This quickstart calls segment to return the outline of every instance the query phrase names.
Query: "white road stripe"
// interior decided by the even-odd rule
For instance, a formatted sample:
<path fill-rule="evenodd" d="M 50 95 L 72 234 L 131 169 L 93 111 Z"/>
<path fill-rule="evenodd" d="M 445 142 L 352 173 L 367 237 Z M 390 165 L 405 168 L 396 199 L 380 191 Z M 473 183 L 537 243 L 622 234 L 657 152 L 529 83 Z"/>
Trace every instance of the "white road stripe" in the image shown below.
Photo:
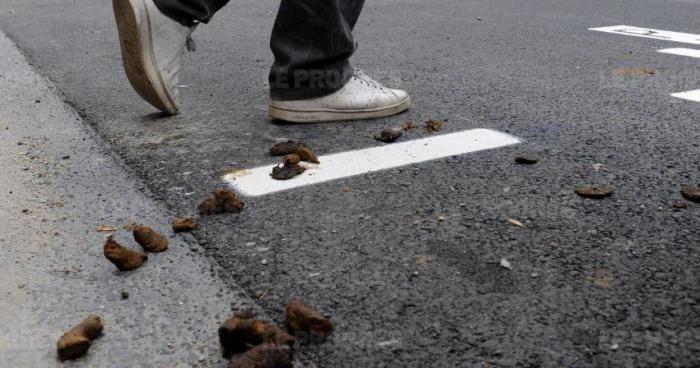
<path fill-rule="evenodd" d="M 343 152 L 319 157 L 321 164 L 317 165 L 302 163 L 308 168 L 306 172 L 292 179 L 284 181 L 272 179 L 270 175 L 274 164 L 228 174 L 223 178 L 240 194 L 246 196 L 260 196 L 304 186 L 316 184 L 339 179 L 457 155 L 502 147 L 516 144 L 521 141 L 517 138 L 501 132 L 485 129 L 474 129 L 465 131 L 398 143 L 389 144 L 365 149 Z"/>
<path fill-rule="evenodd" d="M 670 94 L 673 97 L 691 101 L 700 102 L 700 89 L 696 90 L 695 90 L 684 92 Z"/>
<path fill-rule="evenodd" d="M 664 49 L 656 50 L 661 53 L 677 55 L 682 56 L 686 56 L 696 58 L 700 58 L 700 50 L 696 49 L 680 48 L 667 48 L 669 49 Z"/>
<path fill-rule="evenodd" d="M 639 37 L 670 41 L 700 45 L 700 35 L 695 34 L 675 32 L 669 31 L 645 28 L 623 25 L 619 25 L 615 26 L 594 28 L 590 28 L 589 30 Z"/>

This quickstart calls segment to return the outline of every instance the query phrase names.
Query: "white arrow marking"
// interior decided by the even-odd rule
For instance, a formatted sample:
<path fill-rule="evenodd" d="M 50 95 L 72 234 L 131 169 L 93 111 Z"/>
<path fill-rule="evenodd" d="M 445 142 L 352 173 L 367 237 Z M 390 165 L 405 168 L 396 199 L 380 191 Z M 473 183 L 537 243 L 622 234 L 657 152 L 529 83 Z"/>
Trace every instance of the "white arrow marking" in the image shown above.
<path fill-rule="evenodd" d="M 657 52 L 676 55 L 685 56 L 696 58 L 700 58 L 700 50 L 695 49 L 681 48 L 671 48 L 667 49 L 662 49 Z M 670 96 L 682 99 L 696 102 L 700 102 L 700 90 L 694 90 L 690 91 L 670 94 L 672 95 Z"/>
<path fill-rule="evenodd" d="M 657 52 L 676 55 L 685 56 L 696 58 L 700 58 L 700 50 L 695 49 L 681 48 L 671 48 L 667 49 L 662 49 Z M 690 91 L 670 94 L 672 95 L 670 96 L 682 99 L 691 101 L 700 102 L 700 90 L 694 90 Z"/>
<path fill-rule="evenodd" d="M 243 170 L 226 175 L 224 179 L 240 194 L 246 196 L 260 196 L 304 186 L 316 184 L 344 178 L 452 156 L 513 145 L 521 141 L 517 138 L 501 132 L 485 129 L 475 129 L 465 131 L 398 143 L 389 144 L 365 149 L 337 153 L 319 157 L 320 165 L 302 163 L 307 169 L 304 173 L 290 180 L 276 180 L 271 178 L 272 164 L 247 170 Z"/>
<path fill-rule="evenodd" d="M 667 48 L 669 49 L 664 49 L 656 50 L 661 53 L 677 55 L 682 56 L 686 56 L 696 58 L 700 58 L 700 50 L 695 49 L 683 48 Z"/>
<path fill-rule="evenodd" d="M 651 38 L 653 39 L 670 41 L 693 44 L 700 45 L 700 35 L 695 34 L 675 32 L 662 30 L 636 27 L 624 25 L 618 25 L 616 26 L 594 28 L 589 28 L 589 30 L 594 31 L 605 32 L 637 37 Z"/>
<path fill-rule="evenodd" d="M 700 90 L 693 90 L 691 91 L 676 93 L 671 94 L 672 97 L 674 97 L 682 99 L 691 101 L 700 102 Z"/>
<path fill-rule="evenodd" d="M 675 32 L 662 30 L 635 27 L 624 25 L 619 25 L 617 26 L 591 28 L 588 30 L 626 35 L 631 36 L 648 38 L 700 45 L 700 35 L 695 34 Z M 700 50 L 696 50 L 684 48 L 673 48 L 669 49 L 658 50 L 659 52 L 693 57 L 700 57 Z M 691 101 L 700 102 L 700 90 L 693 90 L 691 91 L 670 94 L 670 96 Z"/>

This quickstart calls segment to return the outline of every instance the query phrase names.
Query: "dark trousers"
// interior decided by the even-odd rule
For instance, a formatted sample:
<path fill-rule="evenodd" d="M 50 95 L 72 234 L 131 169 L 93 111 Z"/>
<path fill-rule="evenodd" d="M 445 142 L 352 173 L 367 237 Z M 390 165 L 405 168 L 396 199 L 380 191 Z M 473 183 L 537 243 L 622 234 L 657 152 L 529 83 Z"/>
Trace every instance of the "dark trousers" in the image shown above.
<path fill-rule="evenodd" d="M 303 99 L 324 96 L 342 88 L 352 75 L 349 59 L 356 47 L 352 32 L 364 4 L 364 0 L 282 0 L 272 32 L 270 45 L 275 58 L 270 74 L 270 92 L 272 97 L 278 99 Z M 227 4 L 229 0 L 154 0 L 158 8 L 169 17 L 186 25 L 198 23 L 207 23 L 216 12 Z"/>

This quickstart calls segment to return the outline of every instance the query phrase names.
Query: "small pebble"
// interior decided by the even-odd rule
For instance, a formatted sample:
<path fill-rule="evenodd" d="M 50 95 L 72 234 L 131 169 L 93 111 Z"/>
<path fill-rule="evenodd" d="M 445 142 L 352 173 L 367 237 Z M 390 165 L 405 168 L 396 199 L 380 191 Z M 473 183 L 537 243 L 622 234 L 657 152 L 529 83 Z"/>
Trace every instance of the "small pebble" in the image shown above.
<path fill-rule="evenodd" d="M 130 295 L 128 291 L 127 290 L 123 290 L 122 289 L 121 294 L 122 299 L 128 299 Z"/>
<path fill-rule="evenodd" d="M 508 259 L 504 258 L 503 257 L 500 261 L 500 266 L 505 269 L 512 270 L 513 270 L 513 267 L 511 263 Z"/>

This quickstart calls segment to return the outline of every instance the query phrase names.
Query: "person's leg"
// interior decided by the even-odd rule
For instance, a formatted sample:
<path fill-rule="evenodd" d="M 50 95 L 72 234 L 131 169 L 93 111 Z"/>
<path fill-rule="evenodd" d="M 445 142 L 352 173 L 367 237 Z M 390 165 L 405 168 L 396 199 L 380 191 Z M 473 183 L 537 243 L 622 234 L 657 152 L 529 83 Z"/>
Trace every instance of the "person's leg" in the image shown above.
<path fill-rule="evenodd" d="M 314 98 L 332 93 L 343 87 L 352 75 L 349 59 L 356 47 L 352 31 L 364 4 L 364 0 L 282 0 L 273 29 L 270 43 L 275 60 L 270 73 L 270 93 L 273 98 L 282 100 Z"/>
<path fill-rule="evenodd" d="M 378 118 L 395 114 L 410 108 L 410 98 L 405 91 L 387 88 L 376 82 L 363 73 L 352 68 L 349 61 L 356 48 L 352 32 L 364 4 L 364 0 L 282 0 L 272 33 L 271 46 L 275 59 L 270 74 L 270 103 L 269 114 L 271 118 L 295 122 L 316 122 Z"/>
<path fill-rule="evenodd" d="M 354 1 L 341 1 L 341 10 L 343 15 L 351 30 L 353 30 L 362 10 L 364 6 L 365 0 L 358 0 Z"/>
<path fill-rule="evenodd" d="M 154 0 L 157 7 L 167 16 L 185 25 L 190 26 L 196 22 L 203 23 L 208 23 L 214 14 L 228 3 L 230 0 Z"/>
<path fill-rule="evenodd" d="M 219 0 L 192 0 L 189 7 L 178 7 L 174 0 L 157 0 L 167 9 L 176 13 L 180 18 L 176 19 L 164 13 L 153 0 L 113 0 L 114 13 L 118 31 L 124 68 L 130 84 L 143 99 L 163 112 L 172 115 L 179 113 L 180 107 L 178 86 L 179 82 L 179 70 L 182 56 L 186 47 L 191 46 L 188 40 L 198 21 L 208 21 L 216 6 L 222 5 L 226 2 Z"/>
<path fill-rule="evenodd" d="M 400 112 L 411 106 L 407 92 L 384 87 L 362 73 L 352 69 L 348 60 L 356 48 L 352 32 L 365 0 L 282 0 L 270 43 L 276 59 L 270 74 L 271 87 L 270 116 L 282 120 L 306 122 L 313 121 L 349 120 L 382 117 Z M 229 0 L 112 0 L 126 74 L 133 87 L 145 100 L 165 113 L 176 114 L 180 111 L 178 94 L 179 68 L 183 52 L 197 23 L 209 21 L 214 13 L 226 4 Z"/>

